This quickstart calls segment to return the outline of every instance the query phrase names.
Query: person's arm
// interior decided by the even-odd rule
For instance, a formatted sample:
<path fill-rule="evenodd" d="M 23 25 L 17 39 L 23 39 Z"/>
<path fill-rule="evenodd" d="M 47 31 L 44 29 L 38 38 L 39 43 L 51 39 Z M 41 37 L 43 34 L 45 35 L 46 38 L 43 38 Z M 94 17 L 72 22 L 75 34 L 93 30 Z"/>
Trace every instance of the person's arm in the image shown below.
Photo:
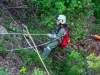
<path fill-rule="evenodd" d="M 66 32 L 65 29 L 60 29 L 60 30 L 56 36 L 58 37 L 56 38 L 59 38 L 65 35 Z"/>
<path fill-rule="evenodd" d="M 65 29 L 60 29 L 60 31 L 56 34 L 49 34 L 47 35 L 51 38 L 59 38 L 65 35 L 66 32 Z"/>

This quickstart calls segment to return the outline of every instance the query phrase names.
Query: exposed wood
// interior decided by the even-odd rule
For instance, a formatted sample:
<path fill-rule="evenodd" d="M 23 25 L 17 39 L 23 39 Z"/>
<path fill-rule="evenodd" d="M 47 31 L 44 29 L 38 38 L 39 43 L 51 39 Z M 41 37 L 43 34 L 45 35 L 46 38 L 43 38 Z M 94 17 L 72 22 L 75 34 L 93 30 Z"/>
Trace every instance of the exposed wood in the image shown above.
<path fill-rule="evenodd" d="M 20 6 L 12 7 L 6 6 L 7 9 L 16 8 L 28 8 L 27 5 L 22 5 L 24 6 Z"/>
<path fill-rule="evenodd" d="M 1 25 L 0 26 L 0 33 L 8 33 L 5 27 Z"/>

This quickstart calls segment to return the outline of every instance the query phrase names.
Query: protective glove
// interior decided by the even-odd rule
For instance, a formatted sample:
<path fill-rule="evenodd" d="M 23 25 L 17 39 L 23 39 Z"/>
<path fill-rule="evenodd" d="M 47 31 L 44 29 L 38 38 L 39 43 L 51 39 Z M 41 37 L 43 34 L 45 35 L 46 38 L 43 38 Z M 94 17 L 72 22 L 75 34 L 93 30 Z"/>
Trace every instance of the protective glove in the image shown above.
<path fill-rule="evenodd" d="M 52 34 L 49 34 L 48 32 L 47 36 L 51 38 Z"/>
<path fill-rule="evenodd" d="M 56 34 L 49 34 L 48 32 L 47 36 L 49 36 L 51 38 L 56 38 Z"/>
<path fill-rule="evenodd" d="M 56 34 L 54 34 L 50 37 L 52 38 L 56 38 Z"/>

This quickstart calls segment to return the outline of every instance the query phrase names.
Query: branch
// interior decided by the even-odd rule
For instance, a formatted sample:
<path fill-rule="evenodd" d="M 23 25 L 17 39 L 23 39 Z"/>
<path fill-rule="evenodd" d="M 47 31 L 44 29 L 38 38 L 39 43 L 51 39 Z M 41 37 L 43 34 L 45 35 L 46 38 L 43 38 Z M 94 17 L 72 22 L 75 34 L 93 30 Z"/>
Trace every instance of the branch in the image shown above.
<path fill-rule="evenodd" d="M 21 49 L 12 49 L 10 50 L 5 50 L 8 51 L 17 51 Z M 27 47 L 25 48 L 20 48 L 22 49 L 26 49 L 24 50 L 28 49 L 32 49 L 32 47 Z"/>
<path fill-rule="evenodd" d="M 27 5 L 22 5 L 24 6 L 20 6 L 12 7 L 6 6 L 7 9 L 16 8 L 28 8 Z"/>
<path fill-rule="evenodd" d="M 26 29 L 27 34 L 28 32 L 29 37 L 31 40 L 34 46 L 39 58 L 41 61 L 46 71 L 47 75 L 51 75 L 50 74 L 46 66 L 43 61 L 41 56 L 40 55 L 36 45 L 31 36 L 29 32 L 27 27 L 24 25 L 23 25 Z"/>

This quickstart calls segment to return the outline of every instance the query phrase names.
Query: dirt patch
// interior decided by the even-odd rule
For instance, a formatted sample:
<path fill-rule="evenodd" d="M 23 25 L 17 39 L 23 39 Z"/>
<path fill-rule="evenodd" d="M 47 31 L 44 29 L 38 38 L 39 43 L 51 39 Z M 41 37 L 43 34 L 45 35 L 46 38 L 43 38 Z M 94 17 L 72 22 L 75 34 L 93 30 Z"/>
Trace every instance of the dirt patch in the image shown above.
<path fill-rule="evenodd" d="M 21 58 L 16 54 L 14 53 L 12 54 L 8 57 L 9 56 L 4 57 L 0 56 L 0 67 L 1 69 L 4 68 L 9 72 L 7 75 L 20 75 L 20 72 L 18 68 L 19 68 L 20 65 L 21 67 L 22 62 Z"/>
<path fill-rule="evenodd" d="M 88 54 L 89 54 L 93 52 L 98 56 L 99 54 L 100 56 L 100 40 L 93 39 L 89 39 L 85 41 L 80 43 L 80 47 L 81 45 Z"/>

